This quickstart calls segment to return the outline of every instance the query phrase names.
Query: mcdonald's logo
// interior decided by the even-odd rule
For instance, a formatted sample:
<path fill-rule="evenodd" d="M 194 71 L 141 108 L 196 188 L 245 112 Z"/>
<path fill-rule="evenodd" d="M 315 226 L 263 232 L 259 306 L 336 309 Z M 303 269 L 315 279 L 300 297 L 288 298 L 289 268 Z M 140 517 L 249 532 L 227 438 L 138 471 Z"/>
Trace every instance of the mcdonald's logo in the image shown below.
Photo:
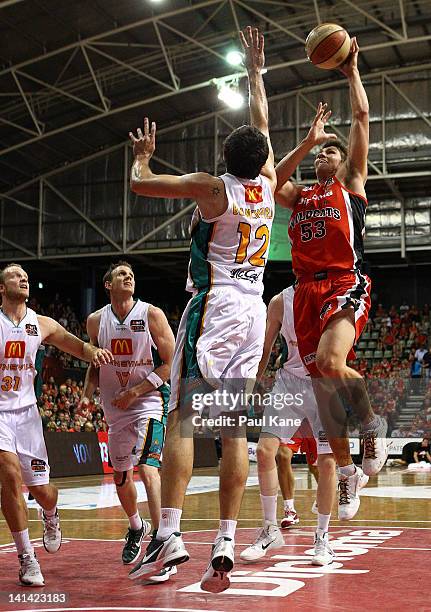
<path fill-rule="evenodd" d="M 23 359 L 25 356 L 25 341 L 7 341 L 5 347 L 5 358 L 10 358 Z"/>
<path fill-rule="evenodd" d="M 249 203 L 259 203 L 263 202 L 262 186 L 258 186 L 248 185 L 250 186 L 245 185 L 245 201 Z"/>
<path fill-rule="evenodd" d="M 132 341 L 130 338 L 116 339 L 115 338 L 111 340 L 111 351 L 113 355 L 133 355 L 132 345 Z"/>

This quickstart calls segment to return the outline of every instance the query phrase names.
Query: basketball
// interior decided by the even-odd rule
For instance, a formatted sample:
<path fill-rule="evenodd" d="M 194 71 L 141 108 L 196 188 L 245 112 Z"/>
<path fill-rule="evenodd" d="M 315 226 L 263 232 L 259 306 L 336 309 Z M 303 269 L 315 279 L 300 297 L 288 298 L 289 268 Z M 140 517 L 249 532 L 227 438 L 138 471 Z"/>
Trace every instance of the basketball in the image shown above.
<path fill-rule="evenodd" d="M 346 30 L 340 25 L 332 23 L 324 23 L 315 27 L 307 36 L 305 48 L 308 57 L 311 62 L 318 67 L 327 70 L 334 69 L 341 65 L 348 57 L 350 50 L 351 42 L 350 37 Z"/>

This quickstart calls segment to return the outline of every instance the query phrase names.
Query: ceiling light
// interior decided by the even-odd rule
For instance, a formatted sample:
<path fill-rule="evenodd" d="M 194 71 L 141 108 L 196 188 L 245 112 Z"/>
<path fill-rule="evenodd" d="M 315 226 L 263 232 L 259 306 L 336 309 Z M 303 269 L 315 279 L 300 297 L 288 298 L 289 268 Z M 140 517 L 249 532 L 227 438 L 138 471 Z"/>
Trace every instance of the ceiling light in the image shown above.
<path fill-rule="evenodd" d="M 222 101 L 228 106 L 233 109 L 238 109 L 242 107 L 244 103 L 244 98 L 237 89 L 232 88 L 232 86 L 222 85 L 220 89 L 218 94 L 218 98 Z"/>
<path fill-rule="evenodd" d="M 235 66 L 241 65 L 243 61 L 243 54 L 236 50 L 230 50 L 226 55 L 226 60 L 230 65 Z"/>

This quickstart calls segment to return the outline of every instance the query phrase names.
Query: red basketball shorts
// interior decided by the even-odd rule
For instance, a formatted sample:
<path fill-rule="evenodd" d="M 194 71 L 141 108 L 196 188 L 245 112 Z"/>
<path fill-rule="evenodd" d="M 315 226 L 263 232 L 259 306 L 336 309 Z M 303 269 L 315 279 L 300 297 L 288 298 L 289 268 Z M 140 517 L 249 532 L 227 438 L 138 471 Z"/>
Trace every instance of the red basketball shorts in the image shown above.
<path fill-rule="evenodd" d="M 293 308 L 294 314 L 294 322 L 300 356 L 304 364 L 312 376 L 320 376 L 315 364 L 316 354 L 321 336 L 328 322 L 334 315 L 347 308 L 352 308 L 354 312 L 355 332 L 355 343 L 360 336 L 368 319 L 368 315 L 371 303 L 370 297 L 371 283 L 369 277 L 359 272 L 354 273 L 332 272 L 321 272 L 311 277 L 300 278 L 295 288 Z M 355 354 L 353 349 L 349 352 L 348 359 L 355 359 Z M 320 276 L 322 280 L 315 280 Z"/>

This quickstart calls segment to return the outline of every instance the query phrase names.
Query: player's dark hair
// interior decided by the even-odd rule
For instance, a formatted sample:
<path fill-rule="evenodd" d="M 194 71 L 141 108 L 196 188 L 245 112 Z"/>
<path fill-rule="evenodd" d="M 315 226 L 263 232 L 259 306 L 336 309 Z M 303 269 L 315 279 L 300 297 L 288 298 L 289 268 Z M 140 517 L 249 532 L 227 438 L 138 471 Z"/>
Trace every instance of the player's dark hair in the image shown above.
<path fill-rule="evenodd" d="M 342 160 L 343 162 L 347 158 L 348 152 L 347 147 L 337 140 L 334 139 L 326 141 L 321 148 L 321 150 L 322 150 L 329 147 L 336 147 L 340 152 Z"/>
<path fill-rule="evenodd" d="M 112 263 L 110 265 L 103 277 L 103 281 L 104 287 L 106 282 L 111 282 L 112 280 L 112 274 L 115 269 L 120 266 L 124 266 L 128 267 L 132 272 L 133 270 L 131 264 L 123 260 L 120 260 L 120 261 Z M 110 295 L 110 291 L 105 288 L 105 290 L 108 296 Z"/>
<path fill-rule="evenodd" d="M 18 267 L 22 269 L 23 269 L 21 265 L 16 263 L 12 263 L 9 263 L 0 270 L 0 284 L 4 284 L 4 274 L 7 269 L 11 267 Z"/>
<path fill-rule="evenodd" d="M 249 125 L 244 125 L 234 130 L 225 140 L 223 147 L 223 154 L 227 172 L 237 177 L 253 179 L 257 177 L 267 160 L 269 153 L 269 147 L 267 138 L 261 131 L 254 127 Z"/>

